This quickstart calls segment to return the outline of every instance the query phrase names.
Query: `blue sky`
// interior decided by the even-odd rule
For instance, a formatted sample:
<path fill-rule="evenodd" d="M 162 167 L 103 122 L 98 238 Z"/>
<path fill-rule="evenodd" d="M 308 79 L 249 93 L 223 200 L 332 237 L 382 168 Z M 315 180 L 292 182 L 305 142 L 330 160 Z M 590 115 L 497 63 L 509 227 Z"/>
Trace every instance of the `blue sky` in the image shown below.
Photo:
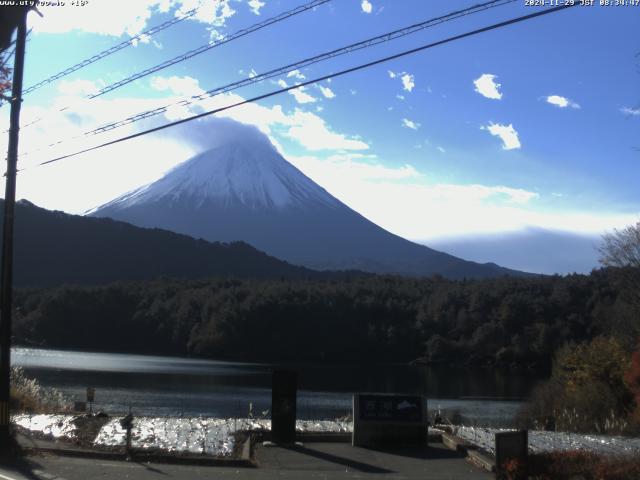
<path fill-rule="evenodd" d="M 442 46 L 242 108 L 224 115 L 256 126 L 269 135 L 287 159 L 345 203 L 388 230 L 424 243 L 545 230 L 597 237 L 602 231 L 639 221 L 640 127 L 640 6 L 574 8 Z M 149 126 L 141 122 L 89 140 L 69 141 L 53 149 L 34 149 L 123 117 L 339 47 L 478 3 L 474 1 L 406 0 L 336 0 L 205 53 L 88 102 L 80 100 L 83 95 L 184 52 L 305 3 L 301 0 L 206 1 L 192 18 L 26 96 L 22 123 L 41 116 L 45 119 L 23 130 L 21 167 L 17 194 L 45 207 L 80 213 L 162 175 L 167 169 L 206 148 L 206 132 L 215 125 L 206 119 L 189 127 L 205 133 L 197 141 L 186 139 L 179 128 L 40 168 L 37 162 Z M 199 4 L 199 0 L 90 0 L 86 5 L 43 8 L 44 19 L 31 14 L 25 82 L 27 86 Z M 407 37 L 306 68 L 294 75 L 284 76 L 207 101 L 189 111 L 172 111 L 162 122 L 309 79 L 537 10 L 524 5 L 524 0 L 433 27 Z M 0 113 L 5 122 L 9 112 L 5 104 Z M 67 104 L 73 107 L 62 114 L 56 111 Z"/>

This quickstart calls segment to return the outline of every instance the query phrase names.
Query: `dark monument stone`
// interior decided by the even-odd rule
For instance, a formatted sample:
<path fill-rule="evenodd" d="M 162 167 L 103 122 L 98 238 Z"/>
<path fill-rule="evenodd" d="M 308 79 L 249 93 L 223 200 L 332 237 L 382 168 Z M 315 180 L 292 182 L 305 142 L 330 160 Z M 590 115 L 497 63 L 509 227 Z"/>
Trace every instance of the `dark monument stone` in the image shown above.
<path fill-rule="evenodd" d="M 519 479 L 527 479 L 528 447 L 528 430 L 517 431 L 499 432 L 495 434 L 496 478 L 507 478 L 507 470 L 510 470 L 508 478 Z"/>
<path fill-rule="evenodd" d="M 272 441 L 278 444 L 295 443 L 296 412 L 297 388 L 297 373 L 292 371 L 274 371 L 272 378 Z"/>
<path fill-rule="evenodd" d="M 425 444 L 427 440 L 427 426 L 426 401 L 422 396 L 416 395 L 363 393 L 354 395 L 353 406 L 354 430 L 352 440 L 353 446 L 375 446 L 388 444 L 397 445 Z"/>

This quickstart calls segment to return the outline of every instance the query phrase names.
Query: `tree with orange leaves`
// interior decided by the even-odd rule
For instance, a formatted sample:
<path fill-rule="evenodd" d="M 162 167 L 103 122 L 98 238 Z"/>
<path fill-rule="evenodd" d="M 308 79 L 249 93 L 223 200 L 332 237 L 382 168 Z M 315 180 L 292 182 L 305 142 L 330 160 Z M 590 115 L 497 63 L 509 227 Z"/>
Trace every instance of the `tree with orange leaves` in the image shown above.
<path fill-rule="evenodd" d="M 630 365 L 626 372 L 625 371 L 624 379 L 629 389 L 634 396 L 635 408 L 631 414 L 632 418 L 636 425 L 640 427 L 640 343 L 632 355 Z"/>

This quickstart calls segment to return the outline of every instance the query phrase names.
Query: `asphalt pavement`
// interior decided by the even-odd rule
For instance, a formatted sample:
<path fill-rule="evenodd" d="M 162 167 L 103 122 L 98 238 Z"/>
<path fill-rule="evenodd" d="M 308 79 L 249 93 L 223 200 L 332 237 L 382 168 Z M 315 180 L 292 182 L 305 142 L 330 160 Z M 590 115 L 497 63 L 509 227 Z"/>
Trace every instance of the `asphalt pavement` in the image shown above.
<path fill-rule="evenodd" d="M 256 468 L 245 468 L 218 466 L 197 466 L 70 457 L 50 454 L 32 454 L 18 461 L 0 463 L 0 480 L 76 480 L 99 479 L 108 480 L 133 479 L 137 480 L 182 479 L 238 479 L 242 480 L 301 479 L 365 479 L 369 478 L 384 479 L 455 479 L 468 480 L 493 479 L 493 475 L 472 465 L 462 455 L 439 444 L 431 444 L 428 449 L 420 448 L 381 451 L 354 447 L 347 443 L 310 443 L 301 446 L 281 447 L 264 447 L 258 444 L 254 452 Z"/>

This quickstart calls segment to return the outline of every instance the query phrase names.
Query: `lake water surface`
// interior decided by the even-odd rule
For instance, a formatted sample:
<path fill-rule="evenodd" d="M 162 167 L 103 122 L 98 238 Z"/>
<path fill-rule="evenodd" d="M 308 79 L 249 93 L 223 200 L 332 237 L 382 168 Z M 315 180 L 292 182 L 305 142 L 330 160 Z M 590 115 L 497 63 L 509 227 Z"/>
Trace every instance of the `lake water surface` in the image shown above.
<path fill-rule="evenodd" d="M 469 424 L 509 426 L 512 417 L 539 377 L 529 374 L 496 371 L 491 369 L 457 369 L 402 365 L 334 365 L 330 364 L 278 365 L 125 354 L 74 352 L 15 347 L 12 351 L 12 363 L 23 367 L 29 376 L 37 378 L 41 384 L 57 388 L 76 401 L 86 400 L 86 387 L 96 387 L 95 408 L 114 414 L 126 412 L 130 407 L 136 415 L 176 415 L 221 417 L 246 417 L 251 407 L 253 415 L 259 415 L 271 407 L 271 374 L 274 369 L 284 368 L 296 370 L 299 374 L 298 417 L 302 419 L 333 419 L 350 414 L 352 393 L 359 392 L 413 393 L 427 396 L 429 410 L 440 408 L 459 411 Z"/>

